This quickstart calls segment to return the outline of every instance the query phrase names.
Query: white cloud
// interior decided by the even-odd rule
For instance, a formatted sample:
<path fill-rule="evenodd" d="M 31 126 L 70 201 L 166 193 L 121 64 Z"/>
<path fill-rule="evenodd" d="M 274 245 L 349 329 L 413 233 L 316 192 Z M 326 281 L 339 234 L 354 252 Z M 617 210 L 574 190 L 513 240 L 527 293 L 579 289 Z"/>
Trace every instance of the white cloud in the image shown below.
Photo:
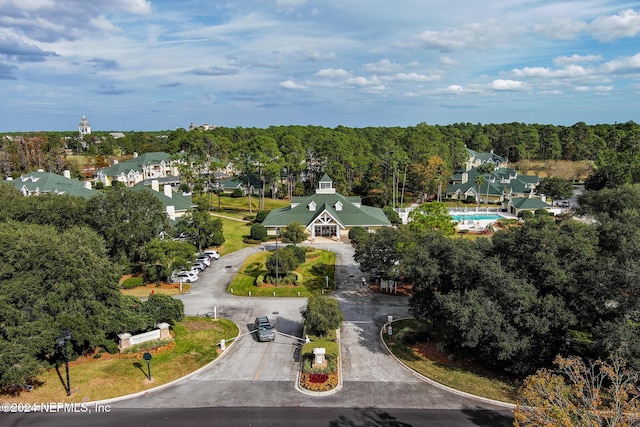
<path fill-rule="evenodd" d="M 579 55 L 575 54 L 571 56 L 561 56 L 554 59 L 554 63 L 560 66 L 564 66 L 578 63 L 593 62 L 597 62 L 602 60 L 602 55 Z"/>
<path fill-rule="evenodd" d="M 496 79 L 490 85 L 491 88 L 495 90 L 508 91 L 525 89 L 525 83 L 521 81 L 512 80 Z"/>
<path fill-rule="evenodd" d="M 628 9 L 621 12 L 616 15 L 602 16 L 596 18 L 590 22 L 563 17 L 554 19 L 547 23 L 539 23 L 534 25 L 534 29 L 539 32 L 545 34 L 548 38 L 556 40 L 569 40 L 576 39 L 581 33 L 585 33 L 597 40 L 606 42 L 610 42 L 624 38 L 630 38 L 640 34 L 640 14 L 636 13 L 633 9 Z"/>
<path fill-rule="evenodd" d="M 431 75 L 425 75 L 414 73 L 398 73 L 394 75 L 384 79 L 391 80 L 397 82 L 431 82 L 440 81 L 442 76 L 433 74 Z"/>
<path fill-rule="evenodd" d="M 281 87 L 288 90 L 297 91 L 304 90 L 307 88 L 303 85 L 297 83 L 290 79 L 280 83 L 280 87 Z"/>
<path fill-rule="evenodd" d="M 347 78 L 346 83 L 353 86 L 368 86 L 379 85 L 379 79 L 375 76 L 369 79 L 366 78 L 361 76 Z"/>
<path fill-rule="evenodd" d="M 466 49 L 474 49 L 487 50 L 495 47 L 499 45 L 511 42 L 514 36 L 523 32 L 525 30 L 514 26 L 510 26 L 503 22 L 490 21 L 483 23 L 474 23 L 465 25 L 455 28 L 451 28 L 441 31 L 428 30 L 416 35 L 412 37 L 412 41 L 419 47 L 431 48 L 443 51 L 454 51 Z"/>
<path fill-rule="evenodd" d="M 341 69 L 336 69 L 331 68 L 327 69 L 322 69 L 315 73 L 315 76 L 319 77 L 336 78 L 344 78 L 350 76 L 350 73 L 345 70 Z"/>
<path fill-rule="evenodd" d="M 375 63 L 368 63 L 363 66 L 363 70 L 374 73 L 391 73 L 397 71 L 403 67 L 398 64 L 394 63 L 387 59 L 383 59 Z"/>
<path fill-rule="evenodd" d="M 636 13 L 633 9 L 628 9 L 616 15 L 596 18 L 589 26 L 588 32 L 596 39 L 602 41 L 611 41 L 629 37 L 634 37 L 640 33 L 640 14 Z"/>
<path fill-rule="evenodd" d="M 439 61 L 443 66 L 448 67 L 453 67 L 458 66 L 460 62 L 448 56 L 443 56 L 439 58 Z"/>
<path fill-rule="evenodd" d="M 567 65 L 569 66 L 556 70 L 545 67 L 525 67 L 521 69 L 513 69 L 512 74 L 516 77 L 545 78 L 574 78 L 587 76 L 592 73 L 587 69 L 578 65 Z"/>
<path fill-rule="evenodd" d="M 290 57 L 296 60 L 302 61 L 317 62 L 330 60 L 335 58 L 335 53 L 329 52 L 324 53 L 314 49 L 308 50 L 301 49 L 290 54 Z"/>
<path fill-rule="evenodd" d="M 122 12 L 138 15 L 148 15 L 152 13 L 151 2 L 143 0 L 123 0 L 101 1 L 67 0 L 50 1 L 46 0 L 1 0 L 0 5 L 2 12 L 0 19 L 0 26 L 9 31 L 26 36 L 36 41 L 74 40 L 84 36 L 90 36 L 96 32 L 117 30 L 117 26 L 105 16 Z"/>
<path fill-rule="evenodd" d="M 602 65 L 602 71 L 606 73 L 619 74 L 640 74 L 640 53 L 639 53 L 631 57 L 625 57 L 610 61 Z"/>
<path fill-rule="evenodd" d="M 572 40 L 577 38 L 579 33 L 584 32 L 588 27 L 588 23 L 568 18 L 556 18 L 547 23 L 539 23 L 534 25 L 534 31 L 545 34 L 549 39 L 556 40 Z"/>

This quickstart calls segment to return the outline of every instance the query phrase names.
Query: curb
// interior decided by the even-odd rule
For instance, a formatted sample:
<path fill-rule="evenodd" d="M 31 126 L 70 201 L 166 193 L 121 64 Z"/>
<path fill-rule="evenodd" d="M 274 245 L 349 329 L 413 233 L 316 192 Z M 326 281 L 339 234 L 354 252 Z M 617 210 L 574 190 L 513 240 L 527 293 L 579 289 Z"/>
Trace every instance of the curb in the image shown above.
<path fill-rule="evenodd" d="M 240 335 L 240 329 L 236 323 L 234 323 L 238 329 L 238 335 L 228 341 L 233 341 L 228 345 L 226 345 L 226 350 L 215 359 L 204 366 L 182 377 L 176 379 L 172 381 L 147 390 L 126 395 L 97 401 L 83 402 L 87 405 L 93 404 L 98 405 L 105 405 L 138 397 L 153 393 L 170 387 L 179 382 L 192 377 L 216 363 L 225 357 L 233 347 Z"/>
<path fill-rule="evenodd" d="M 515 409 L 517 405 L 479 396 L 458 390 L 447 386 L 425 376 L 414 370 L 405 364 L 394 355 L 389 348 L 383 338 L 383 332 L 389 324 L 402 320 L 414 319 L 411 317 L 407 317 L 405 318 L 396 319 L 391 322 L 386 322 L 381 329 L 379 333 L 379 338 L 390 357 L 405 369 L 421 380 L 441 389 L 459 396 L 502 407 L 510 409 Z"/>

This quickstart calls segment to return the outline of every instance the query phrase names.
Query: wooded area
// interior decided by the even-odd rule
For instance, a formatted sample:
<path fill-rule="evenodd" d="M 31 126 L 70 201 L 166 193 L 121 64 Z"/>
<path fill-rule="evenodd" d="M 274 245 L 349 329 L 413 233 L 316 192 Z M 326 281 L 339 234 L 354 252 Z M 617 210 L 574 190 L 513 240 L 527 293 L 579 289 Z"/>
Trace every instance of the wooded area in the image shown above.
<path fill-rule="evenodd" d="M 443 350 L 449 354 L 472 358 L 501 371 L 519 376 L 535 372 L 539 368 L 549 366 L 557 354 L 607 359 L 613 353 L 626 360 L 634 371 L 640 369 L 639 299 L 640 295 L 640 185 L 635 184 L 597 191 L 587 191 L 580 199 L 579 214 L 587 214 L 596 221 L 590 223 L 574 219 L 569 215 L 554 218 L 545 213 L 527 220 L 523 223 L 497 232 L 490 238 L 468 239 L 451 237 L 426 227 L 421 231 L 417 225 L 383 229 L 357 238 L 355 258 L 364 271 L 376 277 L 412 284 L 411 311 L 415 317 L 428 321 Z"/>
<path fill-rule="evenodd" d="M 232 162 L 239 171 L 252 173 L 268 193 L 268 184 L 276 185 L 277 177 L 284 176 L 287 184 L 280 188 L 273 188 L 281 196 L 299 195 L 317 188 L 317 181 L 324 172 L 332 178 L 338 192 L 363 196 L 368 204 L 382 206 L 400 201 L 402 195 L 394 193 L 401 187 L 411 194 L 435 193 L 438 187 L 468 157 L 464 147 L 480 152 L 493 152 L 509 159 L 510 165 L 519 163 L 523 174 L 530 172 L 576 180 L 595 170 L 587 184 L 589 188 L 595 189 L 640 181 L 640 162 L 638 149 L 640 126 L 634 122 L 592 125 L 579 122 L 572 126 L 515 123 L 501 124 L 478 124 L 462 123 L 443 126 L 423 123 L 410 127 L 327 128 L 316 126 L 275 126 L 267 128 L 231 128 L 219 127 L 208 130 L 175 130 L 148 132 L 130 132 L 117 139 L 105 132 L 95 132 L 79 142 L 75 133 L 27 133 L 0 138 L 0 176 L 15 176 L 39 168 L 55 173 L 71 166 L 76 176 L 80 176 L 79 167 L 66 160 L 65 152 L 90 156 L 95 167 L 104 167 L 115 156 L 158 151 L 183 156 L 189 165 L 207 163 L 214 169 Z M 582 170 L 545 167 L 545 161 L 586 161 Z M 196 168 L 186 168 L 184 179 L 197 189 L 202 187 Z M 309 178 L 303 182 L 301 176 Z"/>

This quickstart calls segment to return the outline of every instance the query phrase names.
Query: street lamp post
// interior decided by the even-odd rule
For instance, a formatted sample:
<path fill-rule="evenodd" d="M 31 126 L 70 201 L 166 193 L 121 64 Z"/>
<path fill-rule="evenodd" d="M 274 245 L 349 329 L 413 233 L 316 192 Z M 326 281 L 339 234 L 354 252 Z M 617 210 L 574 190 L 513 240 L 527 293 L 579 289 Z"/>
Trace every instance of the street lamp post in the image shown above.
<path fill-rule="evenodd" d="M 148 378 L 151 382 L 152 376 L 151 378 L 150 362 L 152 358 L 152 357 L 151 353 L 147 352 L 146 351 L 143 355 L 143 359 L 146 361 L 148 369 Z"/>
<path fill-rule="evenodd" d="M 67 347 L 67 343 L 71 340 L 71 331 L 64 331 L 57 339 L 57 345 L 60 350 L 62 350 L 65 362 L 66 376 L 66 383 L 65 387 L 67 396 L 70 396 L 71 392 L 70 381 Z"/>

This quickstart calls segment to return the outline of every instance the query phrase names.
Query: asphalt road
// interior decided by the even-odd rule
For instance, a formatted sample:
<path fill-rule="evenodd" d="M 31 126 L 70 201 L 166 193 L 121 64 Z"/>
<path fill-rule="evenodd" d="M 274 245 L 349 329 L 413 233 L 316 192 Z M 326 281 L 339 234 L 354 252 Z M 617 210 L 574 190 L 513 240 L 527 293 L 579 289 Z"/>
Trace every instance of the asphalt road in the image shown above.
<path fill-rule="evenodd" d="M 3 420 L 0 413 L 0 425 L 154 425 L 215 425 L 332 426 L 506 426 L 512 423 L 510 408 L 449 391 L 426 381 L 390 357 L 380 342 L 379 332 L 389 315 L 398 318 L 407 316 L 407 297 L 372 293 L 361 281 L 362 274 L 353 259 L 353 248 L 344 244 L 315 245 L 336 252 L 336 281 L 338 287 L 336 295 L 346 319 L 341 328 L 342 384 L 336 393 L 319 396 L 302 392 L 296 386 L 299 369 L 299 342 L 281 334 L 271 343 L 260 343 L 249 332 L 256 315 L 267 315 L 275 322 L 277 331 L 296 336 L 302 336 L 302 321 L 300 310 L 305 304 L 304 298 L 265 298 L 229 295 L 224 290 L 246 257 L 261 248 L 248 248 L 220 258 L 204 272 L 189 294 L 181 296 L 187 315 L 218 315 L 231 319 L 239 325 L 243 335 L 215 362 L 205 369 L 174 384 L 138 397 L 108 402 L 110 413 L 90 414 L 11 414 Z"/>

